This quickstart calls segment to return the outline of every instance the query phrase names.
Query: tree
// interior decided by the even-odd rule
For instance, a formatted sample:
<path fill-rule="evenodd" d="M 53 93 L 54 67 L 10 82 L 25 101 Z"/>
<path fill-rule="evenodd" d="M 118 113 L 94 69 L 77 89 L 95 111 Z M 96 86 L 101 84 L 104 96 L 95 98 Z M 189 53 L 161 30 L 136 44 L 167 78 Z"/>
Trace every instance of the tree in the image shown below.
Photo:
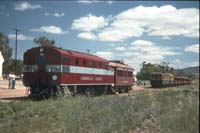
<path fill-rule="evenodd" d="M 174 74 L 175 72 L 174 68 L 169 67 L 169 63 L 163 62 L 159 63 L 161 64 L 156 64 L 146 63 L 145 61 L 141 63 L 142 67 L 138 75 L 137 76 L 138 79 L 145 80 L 150 80 L 151 78 L 151 73 L 156 72 L 168 72 Z"/>
<path fill-rule="evenodd" d="M 137 76 L 138 79 L 145 80 L 150 80 L 151 78 L 151 73 L 154 72 L 159 71 L 159 67 L 157 65 L 149 63 L 146 64 L 146 62 L 143 62 L 142 65 L 142 67 L 138 75 Z"/>
<path fill-rule="evenodd" d="M 1 51 L 4 58 L 3 69 L 3 73 L 9 73 L 10 70 L 8 69 L 12 66 L 12 62 L 11 64 L 12 60 L 11 58 L 12 54 L 12 48 L 10 48 L 9 44 L 9 40 L 7 36 L 0 32 L 0 51 Z"/>
<path fill-rule="evenodd" d="M 11 59 L 8 64 L 6 69 L 5 73 L 7 73 L 7 74 L 11 72 L 14 72 L 15 67 L 14 69 L 15 61 L 14 59 Z M 16 75 L 21 75 L 23 66 L 23 61 L 21 60 L 17 60 L 16 63 Z"/>
<path fill-rule="evenodd" d="M 54 46 L 55 45 L 55 41 L 53 40 L 49 40 L 47 37 L 43 36 L 44 37 L 35 38 L 33 41 L 34 43 L 40 46 L 45 46 L 43 45 L 48 46 Z"/>

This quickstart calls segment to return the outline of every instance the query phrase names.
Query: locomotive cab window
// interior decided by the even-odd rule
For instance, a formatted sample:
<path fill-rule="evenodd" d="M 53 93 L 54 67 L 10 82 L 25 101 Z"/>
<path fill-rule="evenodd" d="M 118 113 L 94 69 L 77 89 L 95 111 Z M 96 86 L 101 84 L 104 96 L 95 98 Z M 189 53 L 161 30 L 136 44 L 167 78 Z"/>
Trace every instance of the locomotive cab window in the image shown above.
<path fill-rule="evenodd" d="M 40 65 L 44 65 L 46 63 L 45 58 L 44 56 L 40 55 L 39 58 L 39 63 Z"/>
<path fill-rule="evenodd" d="M 63 57 L 62 62 L 64 65 L 69 65 L 70 60 L 69 59 L 68 57 Z"/>

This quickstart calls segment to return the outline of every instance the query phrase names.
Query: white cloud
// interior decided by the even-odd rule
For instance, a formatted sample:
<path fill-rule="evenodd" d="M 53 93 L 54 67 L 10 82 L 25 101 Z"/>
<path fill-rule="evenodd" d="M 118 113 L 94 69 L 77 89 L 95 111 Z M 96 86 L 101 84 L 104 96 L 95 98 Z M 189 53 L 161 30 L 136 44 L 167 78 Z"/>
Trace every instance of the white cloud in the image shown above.
<path fill-rule="evenodd" d="M 123 41 L 129 38 L 138 37 L 142 36 L 145 32 L 148 36 L 160 36 L 164 39 L 168 39 L 169 40 L 171 36 L 180 36 L 198 38 L 199 36 L 199 9 L 195 8 L 181 8 L 177 9 L 177 8 L 171 5 L 165 5 L 160 7 L 154 6 L 147 7 L 143 6 L 139 6 L 128 9 L 120 13 L 115 16 L 105 18 L 102 16 L 98 17 L 99 20 L 101 20 L 100 23 L 95 21 L 91 21 L 91 18 L 98 18 L 94 15 L 88 15 L 79 19 L 74 20 L 72 25 L 72 29 L 83 31 L 90 31 L 95 30 L 97 31 L 96 35 L 99 41 L 105 41 L 114 41 L 112 42 Z"/>
<path fill-rule="evenodd" d="M 113 4 L 113 1 L 111 0 L 106 1 L 109 3 L 107 4 Z"/>
<path fill-rule="evenodd" d="M 26 40 L 33 41 L 33 37 L 29 36 L 26 36 L 22 34 L 20 34 L 17 36 L 17 40 L 21 40 L 25 41 Z M 10 34 L 7 36 L 11 39 L 15 40 L 16 39 L 16 35 L 14 34 Z"/>
<path fill-rule="evenodd" d="M 125 51 L 126 49 L 126 48 L 122 46 L 120 47 L 116 47 L 115 50 L 120 51 Z"/>
<path fill-rule="evenodd" d="M 78 37 L 83 38 L 89 40 L 95 40 L 96 38 L 96 37 L 93 33 L 89 32 L 82 32 L 78 34 Z"/>
<path fill-rule="evenodd" d="M 108 27 L 110 28 L 106 28 L 99 32 L 98 34 L 99 40 L 104 41 L 114 41 L 112 42 L 119 41 L 123 41 L 128 38 L 132 37 L 137 36 L 139 37 L 142 33 L 142 30 L 144 29 L 140 29 L 136 27 L 135 28 L 131 27 L 133 28 L 128 27 L 130 28 L 121 28 L 120 30 L 120 27 L 116 28 L 117 27 Z M 134 29 L 136 30 L 133 30 Z"/>
<path fill-rule="evenodd" d="M 43 32 L 53 34 L 64 34 L 68 32 L 66 31 L 64 31 L 59 27 L 52 25 L 50 26 L 41 26 L 40 28 L 30 29 L 30 31 L 35 32 Z"/>
<path fill-rule="evenodd" d="M 100 57 L 104 58 L 108 60 L 114 59 L 114 54 L 110 51 L 98 51 L 97 53 L 96 51 L 96 55 Z"/>
<path fill-rule="evenodd" d="M 114 43 L 108 45 L 111 47 L 117 46 L 115 45 L 117 44 L 112 44 Z"/>
<path fill-rule="evenodd" d="M 27 2 L 21 2 L 16 4 L 15 3 L 15 8 L 14 9 L 19 11 L 23 11 L 31 9 L 33 9 L 31 10 L 41 8 L 41 5 L 37 4 L 31 4 Z"/>
<path fill-rule="evenodd" d="M 165 40 L 171 40 L 171 38 L 167 36 L 163 36 L 162 39 Z"/>
<path fill-rule="evenodd" d="M 182 63 L 180 59 L 176 59 L 172 61 L 172 64 L 178 64 Z"/>
<path fill-rule="evenodd" d="M 102 28 L 107 25 L 108 25 L 108 23 L 106 19 L 102 16 L 99 16 L 99 17 L 92 14 L 89 14 L 85 16 L 78 19 L 75 19 L 72 24 L 72 28 L 70 28 L 74 30 L 85 31 L 89 31 L 96 30 Z"/>
<path fill-rule="evenodd" d="M 134 52 L 138 53 L 136 52 L 140 52 L 142 54 L 141 57 L 150 58 L 148 59 L 152 58 L 159 59 L 159 60 L 164 58 L 164 56 L 168 56 L 180 54 L 181 53 L 175 52 L 174 51 L 173 53 L 172 48 L 166 47 L 161 47 L 157 45 L 152 42 L 144 40 L 137 40 L 131 43 L 131 45 L 130 50 L 131 48 Z"/>
<path fill-rule="evenodd" d="M 184 51 L 188 52 L 199 53 L 199 44 L 193 44 L 195 45 L 191 45 L 185 48 Z"/>
<path fill-rule="evenodd" d="M 190 67 L 199 66 L 199 62 L 198 61 L 194 61 L 188 62 L 182 61 L 178 59 L 176 59 L 170 63 L 169 66 L 175 68 L 176 69 L 180 69 Z"/>
<path fill-rule="evenodd" d="M 155 6 L 149 7 L 140 6 L 133 8 L 127 10 L 117 15 L 117 20 L 115 21 L 125 21 L 123 20 L 129 21 L 134 25 L 135 25 L 141 28 L 145 28 L 148 33 L 148 35 L 159 36 L 164 36 L 181 35 L 189 37 L 197 37 L 198 29 L 199 25 L 199 10 L 194 8 L 189 8 L 177 9 L 173 6 L 169 5 L 159 7 Z"/>
<path fill-rule="evenodd" d="M 110 0 L 102 1 L 104 0 L 78 0 L 78 3 L 89 4 L 103 2 L 107 2 L 108 4 L 112 4 L 114 2 Z"/>
<path fill-rule="evenodd" d="M 136 46 L 134 45 L 141 46 L 150 46 L 154 45 L 154 43 L 149 41 L 143 40 L 137 40 L 133 42 L 132 41 L 132 45 L 133 45 Z"/>
<path fill-rule="evenodd" d="M 97 52 L 96 55 L 98 55 L 107 59 L 124 60 L 125 63 L 130 65 L 137 71 L 141 70 L 140 69 L 140 64 L 144 61 L 152 63 L 159 63 L 164 60 L 169 56 L 175 56 L 181 54 L 181 53 L 174 51 L 174 49 L 170 47 L 161 47 L 153 42 L 145 40 L 136 40 L 129 45 L 119 46 L 120 47 L 115 47 L 114 50 L 112 49 Z M 118 51 L 121 50 L 120 52 Z"/>
<path fill-rule="evenodd" d="M 46 13 L 43 15 L 48 16 L 61 17 L 65 16 L 65 14 L 63 13 Z"/>
<path fill-rule="evenodd" d="M 90 3 L 97 1 L 95 0 L 78 0 L 79 3 L 88 4 L 92 4 Z"/>

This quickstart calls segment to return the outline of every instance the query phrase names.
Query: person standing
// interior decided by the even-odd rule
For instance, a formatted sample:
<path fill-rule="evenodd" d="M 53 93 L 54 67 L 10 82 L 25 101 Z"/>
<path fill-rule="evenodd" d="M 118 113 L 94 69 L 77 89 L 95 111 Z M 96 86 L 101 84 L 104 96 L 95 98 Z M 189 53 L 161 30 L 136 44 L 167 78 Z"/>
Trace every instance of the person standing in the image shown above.
<path fill-rule="evenodd" d="M 15 81 L 16 77 L 12 71 L 10 75 L 9 73 L 9 88 L 14 89 L 15 89 Z"/>
<path fill-rule="evenodd" d="M 8 85 L 8 89 L 11 89 L 12 83 L 11 73 L 10 75 L 9 73 L 8 78 L 9 84 Z"/>
<path fill-rule="evenodd" d="M 15 74 L 13 74 L 12 81 L 12 88 L 10 89 L 15 89 L 16 78 Z"/>

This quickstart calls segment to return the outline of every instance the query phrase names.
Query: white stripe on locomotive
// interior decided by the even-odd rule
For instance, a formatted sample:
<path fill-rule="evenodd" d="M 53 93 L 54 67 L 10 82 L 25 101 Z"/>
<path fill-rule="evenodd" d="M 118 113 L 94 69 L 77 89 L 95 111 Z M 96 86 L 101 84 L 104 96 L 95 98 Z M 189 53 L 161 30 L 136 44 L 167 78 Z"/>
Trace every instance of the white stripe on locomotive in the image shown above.
<path fill-rule="evenodd" d="M 112 70 L 100 69 L 96 68 L 82 67 L 77 66 L 61 65 L 46 65 L 46 72 L 58 72 L 69 73 L 84 74 L 90 74 L 105 75 L 109 75 L 113 76 L 114 75 L 114 71 Z M 23 73 L 24 72 L 36 72 L 38 69 L 38 65 L 24 65 Z"/>

